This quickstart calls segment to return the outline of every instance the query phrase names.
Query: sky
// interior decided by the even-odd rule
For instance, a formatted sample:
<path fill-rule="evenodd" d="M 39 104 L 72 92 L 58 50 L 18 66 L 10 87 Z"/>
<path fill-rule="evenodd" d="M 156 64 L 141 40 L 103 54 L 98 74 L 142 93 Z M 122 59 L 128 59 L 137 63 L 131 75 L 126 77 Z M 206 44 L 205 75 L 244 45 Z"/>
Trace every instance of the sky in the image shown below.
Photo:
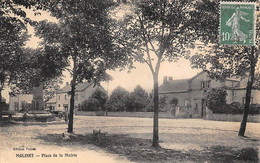
<path fill-rule="evenodd" d="M 101 84 L 105 90 L 108 90 L 109 94 L 118 86 L 123 87 L 129 91 L 133 91 L 136 86 L 139 85 L 147 91 L 151 92 L 153 88 L 153 80 L 151 71 L 145 63 L 141 64 L 142 63 L 135 63 L 134 65 L 136 68 L 129 71 L 128 70 L 120 71 L 119 70 L 113 71 L 107 71 L 114 79 L 108 83 L 102 82 Z M 160 68 L 159 77 L 159 85 L 161 85 L 163 80 L 163 76 L 169 76 L 173 77 L 173 80 L 191 78 L 202 70 L 195 69 L 191 69 L 189 61 L 185 59 L 181 59 L 177 62 L 171 62 L 173 63 L 166 62 L 162 63 Z M 47 19 L 48 21 L 57 22 L 57 20 L 49 15 L 46 11 L 41 13 L 43 14 L 35 16 L 33 11 L 25 9 L 28 15 L 31 19 L 39 21 Z M 27 46 L 33 48 L 37 48 L 38 43 L 42 41 L 34 36 L 34 31 L 32 27 L 28 26 L 29 33 L 33 36 L 27 43 Z M 70 82 L 71 78 L 68 72 L 64 72 L 65 78 L 63 84 L 59 86 L 61 87 L 65 86 L 66 82 Z M 9 100 L 9 90 L 8 88 L 3 91 L 3 97 L 7 99 L 7 103 Z"/>

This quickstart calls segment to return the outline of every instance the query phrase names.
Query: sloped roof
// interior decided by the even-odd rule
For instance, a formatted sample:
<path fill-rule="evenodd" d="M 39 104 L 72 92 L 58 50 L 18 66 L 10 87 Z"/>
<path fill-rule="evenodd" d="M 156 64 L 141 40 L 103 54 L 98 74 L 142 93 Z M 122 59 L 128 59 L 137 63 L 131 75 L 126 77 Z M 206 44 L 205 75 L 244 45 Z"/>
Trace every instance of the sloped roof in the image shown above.
<path fill-rule="evenodd" d="M 56 96 L 52 98 L 46 102 L 47 104 L 56 103 Z"/>
<path fill-rule="evenodd" d="M 199 76 L 203 74 L 203 73 L 207 73 L 205 71 L 201 71 L 201 72 L 196 74 L 196 75 L 189 79 L 187 79 L 187 82 L 190 82 L 195 79 Z"/>
<path fill-rule="evenodd" d="M 94 83 L 86 82 L 82 82 L 84 83 L 78 83 L 76 86 L 75 92 L 76 90 L 76 92 L 81 91 L 82 91 Z M 57 92 L 58 93 L 69 93 L 67 92 L 71 91 L 71 85 L 69 84 L 65 86 L 63 88 Z"/>
<path fill-rule="evenodd" d="M 189 87 L 189 85 L 188 80 L 190 79 L 182 79 L 178 80 L 167 81 L 167 83 L 162 84 L 159 88 L 159 92 L 177 92 L 188 91 Z"/>

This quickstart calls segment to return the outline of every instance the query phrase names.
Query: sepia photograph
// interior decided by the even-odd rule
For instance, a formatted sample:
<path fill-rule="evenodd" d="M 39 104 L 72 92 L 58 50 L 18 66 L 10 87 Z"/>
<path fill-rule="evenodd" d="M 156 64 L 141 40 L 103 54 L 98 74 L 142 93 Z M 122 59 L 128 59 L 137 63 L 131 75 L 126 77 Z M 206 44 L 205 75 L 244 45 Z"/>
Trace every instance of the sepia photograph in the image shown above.
<path fill-rule="evenodd" d="M 260 36 L 260 2 L 256 0 L 194 0 L 1 0 L 0 5 L 0 163 L 44 163 L 48 162 L 63 163 L 260 163 Z"/>

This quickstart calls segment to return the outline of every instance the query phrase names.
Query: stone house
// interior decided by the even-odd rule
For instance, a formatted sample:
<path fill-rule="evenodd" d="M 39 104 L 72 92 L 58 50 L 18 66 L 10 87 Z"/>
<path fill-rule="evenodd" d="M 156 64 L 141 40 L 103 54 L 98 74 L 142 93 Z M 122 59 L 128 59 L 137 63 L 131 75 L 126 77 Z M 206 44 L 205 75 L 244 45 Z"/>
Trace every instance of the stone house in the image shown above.
<path fill-rule="evenodd" d="M 32 104 L 33 96 L 33 94 L 15 94 L 17 95 L 13 95 L 11 96 L 10 94 L 9 101 L 9 111 L 19 111 L 25 108 L 31 108 Z"/>
<path fill-rule="evenodd" d="M 84 82 L 82 83 L 78 83 L 76 86 L 75 93 L 74 108 L 76 113 L 81 108 L 81 104 L 87 99 L 88 99 L 93 92 L 98 89 L 100 89 L 106 92 L 104 88 L 102 86 L 98 85 L 94 86 L 94 83 Z M 69 107 L 70 101 L 70 97 L 69 93 L 71 90 L 71 85 L 67 82 L 65 86 L 56 93 L 56 99 L 55 110 L 58 111 L 68 111 L 70 106 Z"/>
<path fill-rule="evenodd" d="M 45 109 L 50 111 L 55 110 L 56 104 L 56 96 L 55 96 L 49 100 L 45 103 Z"/>
<path fill-rule="evenodd" d="M 9 111 L 19 111 L 23 109 L 32 110 L 44 110 L 43 93 L 43 86 L 41 85 L 42 86 L 35 87 L 30 90 L 26 93 L 10 94 L 9 99 Z"/>
<path fill-rule="evenodd" d="M 217 81 L 208 77 L 207 73 L 202 71 L 190 79 L 172 80 L 172 77 L 164 77 L 163 84 L 159 88 L 159 98 L 166 96 L 168 101 L 174 98 L 178 98 L 178 109 L 176 114 L 183 112 L 188 114 L 193 117 L 206 117 L 206 97 L 207 93 L 213 88 L 219 88 L 224 87 L 227 91 L 227 103 L 229 104 L 235 102 L 244 103 L 245 99 L 245 95 L 246 89 L 247 79 L 239 78 L 226 79 L 225 81 L 221 82 L 222 81 Z M 260 104 L 260 89 L 252 89 L 252 96 L 251 101 L 255 104 Z"/>
<path fill-rule="evenodd" d="M 32 104 L 33 96 L 33 94 L 18 94 L 14 96 L 10 96 L 9 99 L 9 111 L 19 111 L 23 109 L 24 108 L 30 108 Z"/>

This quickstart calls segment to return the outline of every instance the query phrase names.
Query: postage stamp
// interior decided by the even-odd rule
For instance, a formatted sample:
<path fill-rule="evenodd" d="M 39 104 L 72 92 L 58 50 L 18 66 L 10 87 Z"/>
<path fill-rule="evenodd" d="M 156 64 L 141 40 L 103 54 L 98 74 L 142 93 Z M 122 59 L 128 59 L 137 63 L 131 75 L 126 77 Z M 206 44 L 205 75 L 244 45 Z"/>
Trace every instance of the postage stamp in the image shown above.
<path fill-rule="evenodd" d="M 255 42 L 255 3 L 247 2 L 221 2 L 220 5 L 220 44 L 231 45 L 237 45 L 254 46 Z"/>

